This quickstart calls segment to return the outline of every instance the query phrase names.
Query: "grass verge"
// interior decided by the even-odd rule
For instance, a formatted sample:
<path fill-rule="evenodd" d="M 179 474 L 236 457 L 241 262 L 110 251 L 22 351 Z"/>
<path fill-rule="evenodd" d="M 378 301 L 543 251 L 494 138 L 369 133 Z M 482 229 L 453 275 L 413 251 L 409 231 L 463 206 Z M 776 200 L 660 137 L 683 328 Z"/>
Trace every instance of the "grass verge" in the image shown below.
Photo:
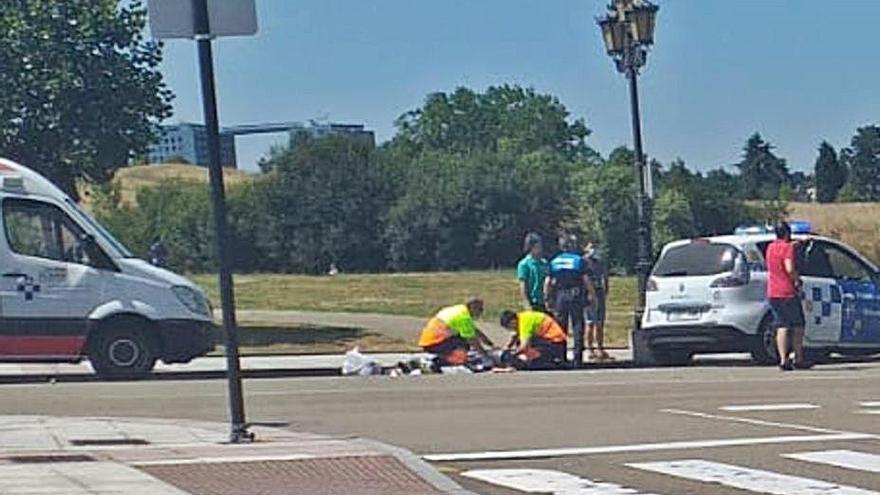
<path fill-rule="evenodd" d="M 245 310 L 288 310 L 393 314 L 429 318 L 439 307 L 460 302 L 475 294 L 486 300 L 486 318 L 494 321 L 504 309 L 519 309 L 521 304 L 516 281 L 512 270 L 395 274 L 340 275 L 335 277 L 267 274 L 237 275 L 235 279 L 237 308 Z M 606 342 L 610 345 L 626 345 L 636 293 L 635 279 L 631 277 L 615 277 L 611 281 L 606 332 Z M 215 304 L 219 299 L 215 275 L 197 275 L 192 278 L 206 289 Z"/>

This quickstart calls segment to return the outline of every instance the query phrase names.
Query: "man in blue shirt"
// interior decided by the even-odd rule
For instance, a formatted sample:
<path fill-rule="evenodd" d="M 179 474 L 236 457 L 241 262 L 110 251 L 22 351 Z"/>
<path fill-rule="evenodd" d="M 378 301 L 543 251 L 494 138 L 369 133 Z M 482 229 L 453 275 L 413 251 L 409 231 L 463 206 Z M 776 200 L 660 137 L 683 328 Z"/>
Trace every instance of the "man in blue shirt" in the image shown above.
<path fill-rule="evenodd" d="M 545 285 L 546 297 L 558 323 L 567 331 L 570 327 L 574 334 L 574 356 L 573 363 L 576 368 L 583 365 L 584 339 L 584 312 L 587 305 L 595 301 L 595 291 L 582 256 L 578 251 L 578 241 L 575 235 L 562 235 L 559 240 L 560 253 L 549 262 L 549 273 Z"/>
<path fill-rule="evenodd" d="M 546 312 L 544 286 L 547 273 L 547 262 L 543 255 L 543 247 L 541 237 L 535 233 L 527 233 L 524 242 L 525 255 L 517 266 L 517 278 L 520 284 L 520 292 L 522 297 L 524 309 Z"/>

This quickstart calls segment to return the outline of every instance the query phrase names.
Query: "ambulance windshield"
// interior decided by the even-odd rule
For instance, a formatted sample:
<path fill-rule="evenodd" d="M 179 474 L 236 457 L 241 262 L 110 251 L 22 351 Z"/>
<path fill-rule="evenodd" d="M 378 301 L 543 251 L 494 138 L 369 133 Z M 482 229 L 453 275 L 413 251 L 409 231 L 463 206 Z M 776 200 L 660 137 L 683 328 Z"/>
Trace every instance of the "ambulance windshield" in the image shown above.
<path fill-rule="evenodd" d="M 89 226 L 91 226 L 98 235 L 115 251 L 118 256 L 125 258 L 130 258 L 134 257 L 130 251 L 108 231 L 99 223 L 95 220 L 75 202 L 68 198 L 67 197 L 67 202 Z"/>

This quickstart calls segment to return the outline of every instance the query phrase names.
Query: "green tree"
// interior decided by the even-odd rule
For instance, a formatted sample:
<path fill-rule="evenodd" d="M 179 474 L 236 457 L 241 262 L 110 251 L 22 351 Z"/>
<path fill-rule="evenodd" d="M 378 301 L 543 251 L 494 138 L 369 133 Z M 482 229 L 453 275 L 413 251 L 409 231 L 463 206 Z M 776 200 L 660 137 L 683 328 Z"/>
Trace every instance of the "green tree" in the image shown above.
<path fill-rule="evenodd" d="M 575 225 L 584 235 L 601 244 L 609 264 L 617 270 L 630 271 L 634 268 L 637 253 L 636 230 L 637 225 L 635 195 L 635 179 L 633 165 L 633 152 L 625 148 L 618 148 L 601 164 L 581 168 L 576 180 L 576 194 L 574 200 L 576 211 Z"/>
<path fill-rule="evenodd" d="M 452 93 L 436 93 L 429 95 L 421 108 L 405 113 L 396 122 L 398 133 L 393 142 L 413 152 L 426 151 L 440 151 L 456 153 L 507 151 L 522 153 L 545 149 L 550 149 L 572 154 L 576 153 L 594 155 L 586 144 L 589 131 L 582 119 L 569 121 L 569 112 L 555 97 L 517 86 L 504 85 L 488 88 L 484 94 L 465 88 L 458 88 Z"/>
<path fill-rule="evenodd" d="M 816 198 L 819 202 L 823 203 L 834 202 L 837 198 L 838 194 L 840 190 L 846 182 L 847 174 L 846 167 L 838 158 L 837 153 L 834 148 L 827 141 L 823 141 L 820 145 L 818 158 L 815 164 L 815 176 Z"/>
<path fill-rule="evenodd" d="M 851 143 L 851 149 L 843 153 L 848 166 L 847 196 L 848 200 L 867 201 L 880 201 L 880 127 L 872 125 L 859 128 Z"/>
<path fill-rule="evenodd" d="M 785 160 L 776 156 L 773 152 L 773 146 L 762 138 L 759 133 L 755 133 L 748 139 L 744 148 L 742 160 L 735 165 L 740 171 L 740 184 L 746 199 L 758 199 L 771 200 L 779 197 L 779 191 L 782 186 L 789 183 L 789 173 Z"/>
<path fill-rule="evenodd" d="M 669 169 L 661 172 L 659 180 L 661 195 L 668 190 L 674 190 L 686 197 L 693 216 L 693 225 L 696 234 L 706 236 L 732 232 L 739 224 L 748 222 L 751 216 L 743 201 L 738 194 L 738 178 L 722 169 L 711 170 L 704 176 L 700 173 L 691 171 L 680 158 L 669 165 Z"/>
<path fill-rule="evenodd" d="M 114 0 L 4 0 L 0 5 L 0 106 L 0 154 L 19 161 L 41 172 L 72 196 L 76 197 L 75 181 L 80 178 L 96 182 L 108 181 L 113 171 L 144 151 L 155 137 L 155 124 L 170 115 L 171 94 L 164 84 L 158 68 L 161 60 L 161 46 L 146 38 L 146 10 L 140 0 L 121 2 Z"/>
<path fill-rule="evenodd" d="M 269 171 L 257 182 L 257 202 L 254 208 L 265 212 L 257 239 L 259 249 L 267 262 L 284 272 L 323 273 L 332 262 L 345 271 L 377 270 L 385 266 L 380 218 L 389 199 L 385 183 L 373 159 L 371 143 L 343 136 L 330 136 L 325 138 L 300 140 L 295 147 L 276 151 L 267 164 Z"/>
<path fill-rule="evenodd" d="M 690 238 L 698 234 L 694 214 L 686 192 L 674 187 L 664 189 L 657 198 L 654 208 L 654 233 L 655 251 L 659 251 L 662 246 L 672 241 L 685 238 Z"/>
<path fill-rule="evenodd" d="M 553 151 L 537 151 L 524 155 L 486 152 L 465 154 L 424 152 L 411 166 L 405 192 L 391 208 L 386 217 L 386 236 L 391 268 L 398 270 L 423 270 L 510 266 L 521 254 L 519 246 L 525 231 L 538 230 L 552 238 L 567 214 L 571 188 L 558 178 L 570 176 L 577 165 Z"/>
<path fill-rule="evenodd" d="M 155 238 L 160 238 L 168 250 L 170 266 L 177 270 L 187 272 L 203 272 L 215 269 L 213 242 L 214 237 L 209 194 L 209 189 L 203 185 L 182 183 L 169 180 L 155 187 L 143 188 L 137 192 L 137 205 L 127 206 L 120 203 L 118 194 L 111 189 L 96 194 L 96 212 L 98 219 L 138 256 L 146 257 L 149 246 Z"/>

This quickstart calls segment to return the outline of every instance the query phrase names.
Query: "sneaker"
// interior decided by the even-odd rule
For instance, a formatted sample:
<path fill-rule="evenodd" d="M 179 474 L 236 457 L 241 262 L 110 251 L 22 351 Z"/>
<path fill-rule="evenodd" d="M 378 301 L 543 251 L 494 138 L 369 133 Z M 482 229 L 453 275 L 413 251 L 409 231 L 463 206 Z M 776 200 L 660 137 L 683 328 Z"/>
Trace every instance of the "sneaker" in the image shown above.
<path fill-rule="evenodd" d="M 779 367 L 780 371 L 790 371 L 794 370 L 794 366 L 793 366 L 792 362 L 789 361 L 784 364 L 780 364 Z"/>
<path fill-rule="evenodd" d="M 794 363 L 794 368 L 800 370 L 806 370 L 810 369 L 814 367 L 815 363 L 811 361 L 799 361 Z"/>

